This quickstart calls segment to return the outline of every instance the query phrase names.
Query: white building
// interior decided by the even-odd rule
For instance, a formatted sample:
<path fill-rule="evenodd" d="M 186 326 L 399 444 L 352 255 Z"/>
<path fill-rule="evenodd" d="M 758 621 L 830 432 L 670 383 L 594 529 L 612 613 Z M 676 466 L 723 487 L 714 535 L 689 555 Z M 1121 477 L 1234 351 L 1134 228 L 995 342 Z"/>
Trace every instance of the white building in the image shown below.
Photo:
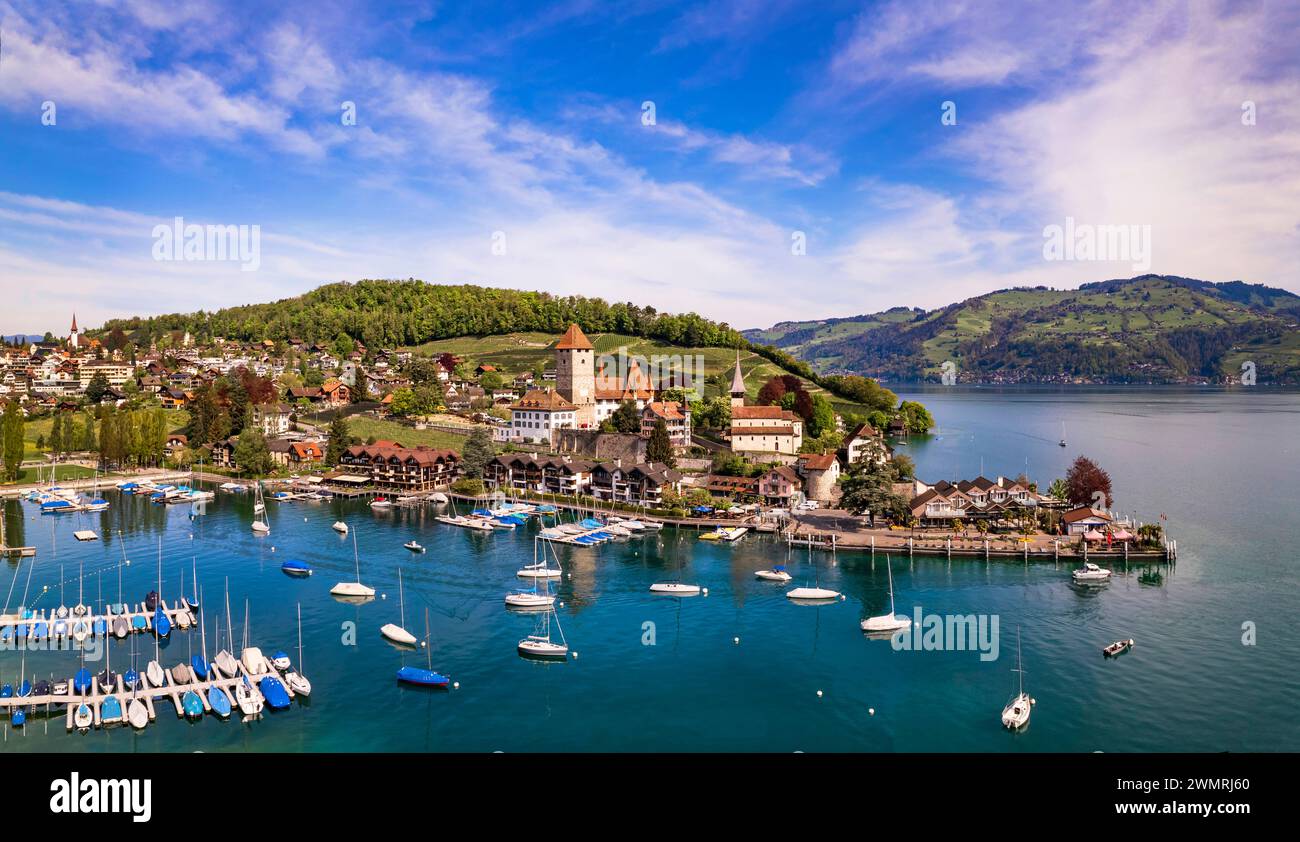
<path fill-rule="evenodd" d="M 510 440 L 552 443 L 554 429 L 578 427 L 579 408 L 557 392 L 547 389 L 530 390 L 511 408 Z"/>

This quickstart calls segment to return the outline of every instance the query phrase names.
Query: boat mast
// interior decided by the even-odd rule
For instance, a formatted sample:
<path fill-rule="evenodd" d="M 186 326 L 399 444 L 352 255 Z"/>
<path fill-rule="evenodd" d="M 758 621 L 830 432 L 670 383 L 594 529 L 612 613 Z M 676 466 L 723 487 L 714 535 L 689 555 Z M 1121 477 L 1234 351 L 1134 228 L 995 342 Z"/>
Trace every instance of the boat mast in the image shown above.
<path fill-rule="evenodd" d="M 356 576 L 356 582 L 360 583 L 359 570 L 359 556 L 355 531 L 352 534 L 354 546 L 354 561 Z"/>
<path fill-rule="evenodd" d="M 404 623 L 405 625 L 404 614 L 404 594 L 402 582 L 401 569 L 398 567 L 399 589 L 399 609 L 401 620 L 401 625 L 404 630 Z"/>

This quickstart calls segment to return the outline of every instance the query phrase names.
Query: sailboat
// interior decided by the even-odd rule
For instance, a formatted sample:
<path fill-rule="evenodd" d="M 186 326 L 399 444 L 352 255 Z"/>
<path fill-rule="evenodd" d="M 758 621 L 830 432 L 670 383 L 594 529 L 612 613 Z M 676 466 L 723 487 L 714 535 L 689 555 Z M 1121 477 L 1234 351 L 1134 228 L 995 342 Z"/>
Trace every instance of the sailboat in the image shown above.
<path fill-rule="evenodd" d="M 530 589 L 512 591 L 506 595 L 505 600 L 507 607 L 522 609 L 548 608 L 554 604 L 555 597 L 546 592 L 550 577 L 534 577 L 534 586 Z M 534 563 L 531 569 L 537 569 L 537 556 L 539 543 L 544 554 L 546 544 L 541 544 L 540 538 L 534 537 Z M 543 584 L 543 591 L 539 593 L 537 585 L 538 580 Z"/>
<path fill-rule="evenodd" d="M 82 702 L 76 709 L 74 713 L 74 725 L 79 731 L 84 732 L 89 730 L 93 722 L 93 712 L 88 704 Z"/>
<path fill-rule="evenodd" d="M 568 647 L 553 604 L 542 615 L 539 627 L 535 633 L 519 641 L 517 648 L 520 655 L 524 657 L 543 659 L 567 659 Z M 550 625 L 554 615 L 555 625 L 560 637 L 560 642 L 556 643 L 551 640 Z"/>
<path fill-rule="evenodd" d="M 524 578 L 540 579 L 561 578 L 563 572 L 556 554 L 557 568 L 549 568 L 547 558 L 543 549 L 540 562 L 538 558 L 539 539 L 535 537 L 534 546 L 534 562 L 517 571 L 517 577 Z"/>
<path fill-rule="evenodd" d="M 1002 724 L 1009 729 L 1017 730 L 1027 725 L 1035 701 L 1023 690 L 1023 668 L 1021 659 L 1020 630 L 1017 626 L 1017 667 L 1012 671 L 1017 673 L 1019 677 L 1019 692 L 1005 705 L 1001 716 Z"/>
<path fill-rule="evenodd" d="M 161 597 L 162 585 L 161 571 L 162 567 L 162 539 L 160 535 L 159 542 L 158 581 L 158 589 L 154 596 L 154 604 L 153 608 L 154 614 L 154 631 L 157 638 L 167 637 L 171 630 L 171 623 L 164 609 Z M 147 596 L 146 603 L 150 600 Z"/>
<path fill-rule="evenodd" d="M 775 565 L 769 570 L 759 570 L 755 572 L 756 578 L 771 581 L 775 581 L 785 583 L 791 581 L 792 577 L 789 573 L 784 565 Z"/>
<path fill-rule="evenodd" d="M 230 651 L 234 649 L 233 640 L 233 622 L 231 618 L 228 587 L 228 580 L 227 578 L 225 600 L 228 619 L 228 636 L 229 648 L 223 649 L 214 656 L 213 665 L 219 673 L 227 678 L 235 678 L 238 671 L 238 663 Z M 218 641 L 220 631 L 219 618 L 218 616 Z"/>
<path fill-rule="evenodd" d="M 1061 423 L 1061 437 L 1058 443 L 1060 447 L 1065 448 L 1067 445 L 1065 434 L 1065 426 L 1063 420 Z"/>
<path fill-rule="evenodd" d="M 249 682 L 248 677 L 244 676 L 242 681 L 236 684 L 235 696 L 237 704 L 244 715 L 250 717 L 259 714 L 263 708 L 263 703 L 260 695 L 256 694 Z"/>
<path fill-rule="evenodd" d="M 353 533 L 354 553 L 354 561 L 356 568 L 357 581 L 351 582 L 341 582 L 335 585 L 330 591 L 331 595 L 350 597 L 373 597 L 375 593 L 374 589 L 359 583 L 359 556 L 355 533 Z"/>
<path fill-rule="evenodd" d="M 131 697 L 126 706 L 127 719 L 132 727 L 139 730 L 147 726 L 148 722 L 148 711 L 146 705 L 138 697 L 138 692 L 140 688 L 140 677 L 135 668 L 136 660 L 135 637 L 131 639 L 131 667 L 124 675 L 125 684 L 131 693 Z"/>
<path fill-rule="evenodd" d="M 889 586 L 890 610 L 888 614 L 869 617 L 861 621 L 861 629 L 866 632 L 893 632 L 912 627 L 913 622 L 910 618 L 895 614 L 895 598 L 892 580 L 892 565 L 887 557 L 887 566 Z"/>
<path fill-rule="evenodd" d="M 400 567 L 398 568 L 399 590 L 399 605 L 401 625 L 397 625 L 389 623 L 382 626 L 380 630 L 382 635 L 389 640 L 400 645 L 414 646 L 418 640 L 404 628 L 404 593 Z"/>
<path fill-rule="evenodd" d="M 201 608 L 200 608 L 199 620 L 199 624 L 201 628 L 201 652 L 197 655 L 192 655 L 191 660 L 191 665 L 196 681 L 205 681 L 209 679 L 210 666 L 206 658 L 206 625 Z"/>
<path fill-rule="evenodd" d="M 428 609 L 426 607 L 425 611 L 426 629 L 426 637 L 424 645 L 427 650 L 428 668 L 404 666 L 399 669 L 396 675 L 398 682 L 420 686 L 445 687 L 450 683 L 448 678 L 432 670 L 431 659 L 432 650 L 429 629 Z"/>
<path fill-rule="evenodd" d="M 341 521 L 337 521 L 333 523 L 331 528 L 335 531 L 343 535 L 347 535 L 349 530 L 347 524 Z"/>
<path fill-rule="evenodd" d="M 304 696 L 309 696 L 311 692 L 311 683 L 303 674 L 303 651 L 301 617 L 301 604 L 299 603 L 297 609 L 298 617 L 299 657 L 297 669 L 290 669 L 285 675 L 285 680 L 289 687 L 294 693 Z"/>
<path fill-rule="evenodd" d="M 266 519 L 265 506 L 261 482 L 257 481 L 255 491 L 254 519 L 250 527 L 254 533 L 264 535 L 271 531 Z"/>
<path fill-rule="evenodd" d="M 243 634 L 243 645 L 241 652 L 240 660 L 247 674 L 256 675 L 269 672 L 269 665 L 260 648 L 249 645 L 250 638 L 249 631 L 249 605 L 246 599 L 246 610 Z"/>
<path fill-rule="evenodd" d="M 701 587 L 697 585 L 682 583 L 678 580 L 654 583 L 648 588 L 652 593 L 679 596 L 693 596 L 701 593 Z M 678 562 L 678 574 L 680 578 L 680 556 Z"/>

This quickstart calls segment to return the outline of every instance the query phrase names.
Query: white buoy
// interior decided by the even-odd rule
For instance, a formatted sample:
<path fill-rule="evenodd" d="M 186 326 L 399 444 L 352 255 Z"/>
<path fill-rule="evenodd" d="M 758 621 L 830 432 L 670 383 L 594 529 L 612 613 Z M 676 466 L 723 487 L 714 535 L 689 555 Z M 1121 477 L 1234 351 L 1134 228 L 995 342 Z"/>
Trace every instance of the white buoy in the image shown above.
<path fill-rule="evenodd" d="M 453 683 L 453 689 L 459 689 L 460 685 L 458 681 L 454 682 Z"/>
<path fill-rule="evenodd" d="M 740 641 L 740 639 L 738 636 L 733 638 L 733 642 L 738 645 Z"/>
<path fill-rule="evenodd" d="M 823 697 L 823 691 L 819 689 L 818 691 L 817 689 L 817 695 L 819 698 Z"/>
<path fill-rule="evenodd" d="M 425 648 L 427 645 L 427 641 L 421 641 L 420 644 L 421 648 Z"/>
<path fill-rule="evenodd" d="M 131 562 L 129 561 L 131 560 L 127 559 L 123 562 L 125 566 L 129 566 Z"/>
<path fill-rule="evenodd" d="M 873 707 L 868 709 L 869 715 L 874 716 L 875 711 Z"/>
<path fill-rule="evenodd" d="M 702 589 L 702 595 L 707 596 L 709 592 L 707 587 Z"/>
<path fill-rule="evenodd" d="M 386 593 L 382 593 L 380 598 L 382 599 L 380 600 L 386 600 Z"/>
<path fill-rule="evenodd" d="M 578 659 L 579 655 L 577 651 L 574 651 L 572 654 L 574 659 Z"/>

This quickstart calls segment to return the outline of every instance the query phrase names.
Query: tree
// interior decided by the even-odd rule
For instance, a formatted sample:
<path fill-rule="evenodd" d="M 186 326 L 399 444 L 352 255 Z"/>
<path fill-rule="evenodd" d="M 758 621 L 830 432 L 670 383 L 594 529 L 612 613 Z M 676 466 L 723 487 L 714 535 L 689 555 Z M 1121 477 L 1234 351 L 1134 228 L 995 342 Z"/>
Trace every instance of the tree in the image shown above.
<path fill-rule="evenodd" d="M 343 451 L 352 444 L 352 437 L 346 419 L 340 416 L 335 418 L 331 423 L 328 432 L 328 442 L 325 454 L 325 463 L 328 467 L 337 465 Z"/>
<path fill-rule="evenodd" d="M 829 400 L 822 393 L 812 396 L 810 417 L 806 418 L 809 437 L 818 438 L 835 429 L 835 412 Z"/>
<path fill-rule="evenodd" d="M 64 450 L 63 427 L 64 429 L 62 413 L 57 410 L 55 410 L 50 436 L 48 440 L 49 449 L 51 454 L 56 457 Z"/>
<path fill-rule="evenodd" d="M 417 413 L 417 402 L 415 394 L 411 388 L 404 387 L 396 390 L 391 394 L 390 410 L 391 414 L 398 417 L 407 417 Z"/>
<path fill-rule="evenodd" d="M 881 466 L 870 460 L 860 460 L 849 466 L 848 475 L 842 483 L 841 507 L 856 514 L 868 512 L 874 517 L 886 517 L 899 523 L 910 514 L 907 499 L 893 491 L 892 484 L 896 478 L 893 467 L 889 465 Z"/>
<path fill-rule="evenodd" d="M 692 422 L 694 426 L 705 429 L 723 429 L 729 427 L 731 423 L 731 408 L 729 400 L 725 397 L 720 396 L 697 402 L 691 407 L 692 413 Z"/>
<path fill-rule="evenodd" d="M 487 464 L 496 455 L 489 428 L 484 426 L 476 426 L 467 439 L 464 446 L 460 464 L 466 476 L 475 479 L 481 479 Z"/>
<path fill-rule="evenodd" d="M 914 433 L 925 433 L 935 426 L 934 419 L 924 405 L 913 401 L 903 401 L 899 406 L 899 414 L 909 432 Z"/>
<path fill-rule="evenodd" d="M 78 449 L 90 452 L 96 451 L 97 446 L 97 440 L 95 430 L 95 421 L 94 416 L 90 413 L 86 413 L 81 441 Z"/>
<path fill-rule="evenodd" d="M 629 399 L 622 402 L 612 415 L 611 420 L 615 431 L 622 433 L 639 433 L 641 429 L 641 416 L 635 401 Z"/>
<path fill-rule="evenodd" d="M 102 400 L 110 385 L 107 378 L 103 372 L 96 372 L 88 383 L 85 392 L 86 401 L 92 404 L 97 404 Z"/>
<path fill-rule="evenodd" d="M 1067 500 L 1069 492 L 1066 482 L 1063 478 L 1057 478 L 1048 486 L 1047 495 L 1060 500 Z"/>
<path fill-rule="evenodd" d="M 240 434 L 234 452 L 234 458 L 236 463 L 242 471 L 254 476 L 259 476 L 269 473 L 272 468 L 272 461 L 265 437 L 261 430 L 255 425 L 248 425 Z"/>
<path fill-rule="evenodd" d="M 1065 478 L 1065 482 L 1068 502 L 1080 506 L 1095 506 L 1099 501 L 1108 509 L 1114 505 L 1111 493 L 1111 480 L 1108 474 L 1090 459 L 1084 456 L 1079 456 L 1073 462 Z"/>
<path fill-rule="evenodd" d="M 24 453 L 24 425 L 22 413 L 17 401 L 10 400 L 6 402 L 0 427 L 3 442 L 4 476 L 8 481 L 18 480 Z"/>
<path fill-rule="evenodd" d="M 647 446 L 646 455 L 648 461 L 663 463 L 670 467 L 675 466 L 675 458 L 665 419 L 660 418 L 655 421 Z"/>
<path fill-rule="evenodd" d="M 755 398 L 757 405 L 770 405 L 780 403 L 787 391 L 784 383 L 780 377 L 774 377 L 761 386 Z"/>

